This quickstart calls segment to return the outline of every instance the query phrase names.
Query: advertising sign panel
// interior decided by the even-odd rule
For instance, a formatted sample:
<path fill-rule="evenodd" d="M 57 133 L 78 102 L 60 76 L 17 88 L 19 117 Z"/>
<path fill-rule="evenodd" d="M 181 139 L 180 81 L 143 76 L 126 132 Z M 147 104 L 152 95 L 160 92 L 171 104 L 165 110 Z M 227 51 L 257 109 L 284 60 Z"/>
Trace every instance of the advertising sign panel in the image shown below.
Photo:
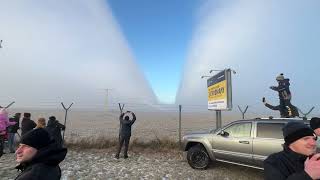
<path fill-rule="evenodd" d="M 218 73 L 207 80 L 208 96 L 208 109 L 211 110 L 231 110 L 232 108 L 232 97 L 231 76 L 231 69 L 227 69 Z"/>

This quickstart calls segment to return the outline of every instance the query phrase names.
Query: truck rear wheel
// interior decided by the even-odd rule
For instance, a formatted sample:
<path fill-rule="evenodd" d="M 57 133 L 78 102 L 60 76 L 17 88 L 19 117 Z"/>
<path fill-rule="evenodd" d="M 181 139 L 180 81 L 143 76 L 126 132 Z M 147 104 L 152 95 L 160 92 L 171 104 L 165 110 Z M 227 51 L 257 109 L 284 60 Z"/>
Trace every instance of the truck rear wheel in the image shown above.
<path fill-rule="evenodd" d="M 209 166 L 210 162 L 210 158 L 209 155 L 206 150 L 202 145 L 198 144 L 198 145 L 193 146 L 188 150 L 187 155 L 187 160 L 190 166 L 195 169 L 205 169 Z"/>

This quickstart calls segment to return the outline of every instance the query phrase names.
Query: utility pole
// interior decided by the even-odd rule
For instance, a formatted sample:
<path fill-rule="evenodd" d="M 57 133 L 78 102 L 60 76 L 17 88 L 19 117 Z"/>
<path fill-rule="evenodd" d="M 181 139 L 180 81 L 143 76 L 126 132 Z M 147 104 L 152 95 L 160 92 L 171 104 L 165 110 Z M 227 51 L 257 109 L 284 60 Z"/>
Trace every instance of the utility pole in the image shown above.
<path fill-rule="evenodd" d="M 106 92 L 105 106 L 107 112 L 108 110 L 108 105 L 109 101 L 108 103 L 109 99 L 109 91 L 113 89 L 107 88 L 103 90 L 107 91 Z"/>

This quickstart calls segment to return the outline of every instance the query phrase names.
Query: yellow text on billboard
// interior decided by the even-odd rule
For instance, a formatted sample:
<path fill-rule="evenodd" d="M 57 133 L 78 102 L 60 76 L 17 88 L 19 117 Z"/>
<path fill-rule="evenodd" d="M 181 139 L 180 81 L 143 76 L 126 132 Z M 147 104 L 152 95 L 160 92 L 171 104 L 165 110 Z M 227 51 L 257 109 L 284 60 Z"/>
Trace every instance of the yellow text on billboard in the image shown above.
<path fill-rule="evenodd" d="M 220 82 L 208 87 L 208 99 L 209 103 L 211 101 L 222 100 L 226 99 L 227 95 L 227 84 L 226 80 L 224 80 Z"/>

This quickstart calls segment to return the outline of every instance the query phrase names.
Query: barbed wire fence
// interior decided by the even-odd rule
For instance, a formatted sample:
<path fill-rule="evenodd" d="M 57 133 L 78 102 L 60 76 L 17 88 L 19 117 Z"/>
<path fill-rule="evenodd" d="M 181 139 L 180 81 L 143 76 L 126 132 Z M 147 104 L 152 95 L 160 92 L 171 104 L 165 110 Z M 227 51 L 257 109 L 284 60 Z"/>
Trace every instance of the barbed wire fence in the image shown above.
<path fill-rule="evenodd" d="M 181 105 L 181 117 L 180 115 L 179 105 L 173 104 L 151 104 L 126 102 L 119 102 L 123 107 L 122 111 L 132 110 L 137 116 L 137 120 L 132 129 L 132 138 L 147 140 L 167 138 L 177 141 L 184 135 L 194 131 L 207 131 L 215 128 L 216 122 L 214 111 L 208 111 L 206 105 L 199 105 L 195 104 Z M 103 136 L 107 138 L 118 138 L 119 128 L 119 116 L 120 114 L 119 103 L 109 103 L 106 109 L 103 104 L 84 104 L 78 105 L 75 101 L 75 106 L 70 111 L 66 122 L 67 128 L 65 133 L 66 138 L 95 137 Z M 13 105 L 10 109 L 10 114 L 17 112 L 30 112 L 34 121 L 41 117 L 48 119 L 48 117 L 54 115 L 59 121 L 63 123 L 65 112 L 59 101 L 54 100 L 40 101 L 34 105 L 16 109 Z M 261 108 L 258 103 L 243 105 L 239 105 L 239 107 L 248 107 L 245 113 L 245 118 L 267 117 L 271 114 L 277 118 L 277 113 L 270 110 Z M 242 119 L 244 114 L 235 107 L 232 111 L 222 111 L 222 125 L 226 124 L 232 121 Z M 9 104 L 5 102 L 0 99 L 0 104 Z M 319 114 L 311 114 L 314 116 L 320 116 Z M 319 108 L 315 106 L 315 110 Z M 181 123 L 179 120 L 181 118 Z"/>

